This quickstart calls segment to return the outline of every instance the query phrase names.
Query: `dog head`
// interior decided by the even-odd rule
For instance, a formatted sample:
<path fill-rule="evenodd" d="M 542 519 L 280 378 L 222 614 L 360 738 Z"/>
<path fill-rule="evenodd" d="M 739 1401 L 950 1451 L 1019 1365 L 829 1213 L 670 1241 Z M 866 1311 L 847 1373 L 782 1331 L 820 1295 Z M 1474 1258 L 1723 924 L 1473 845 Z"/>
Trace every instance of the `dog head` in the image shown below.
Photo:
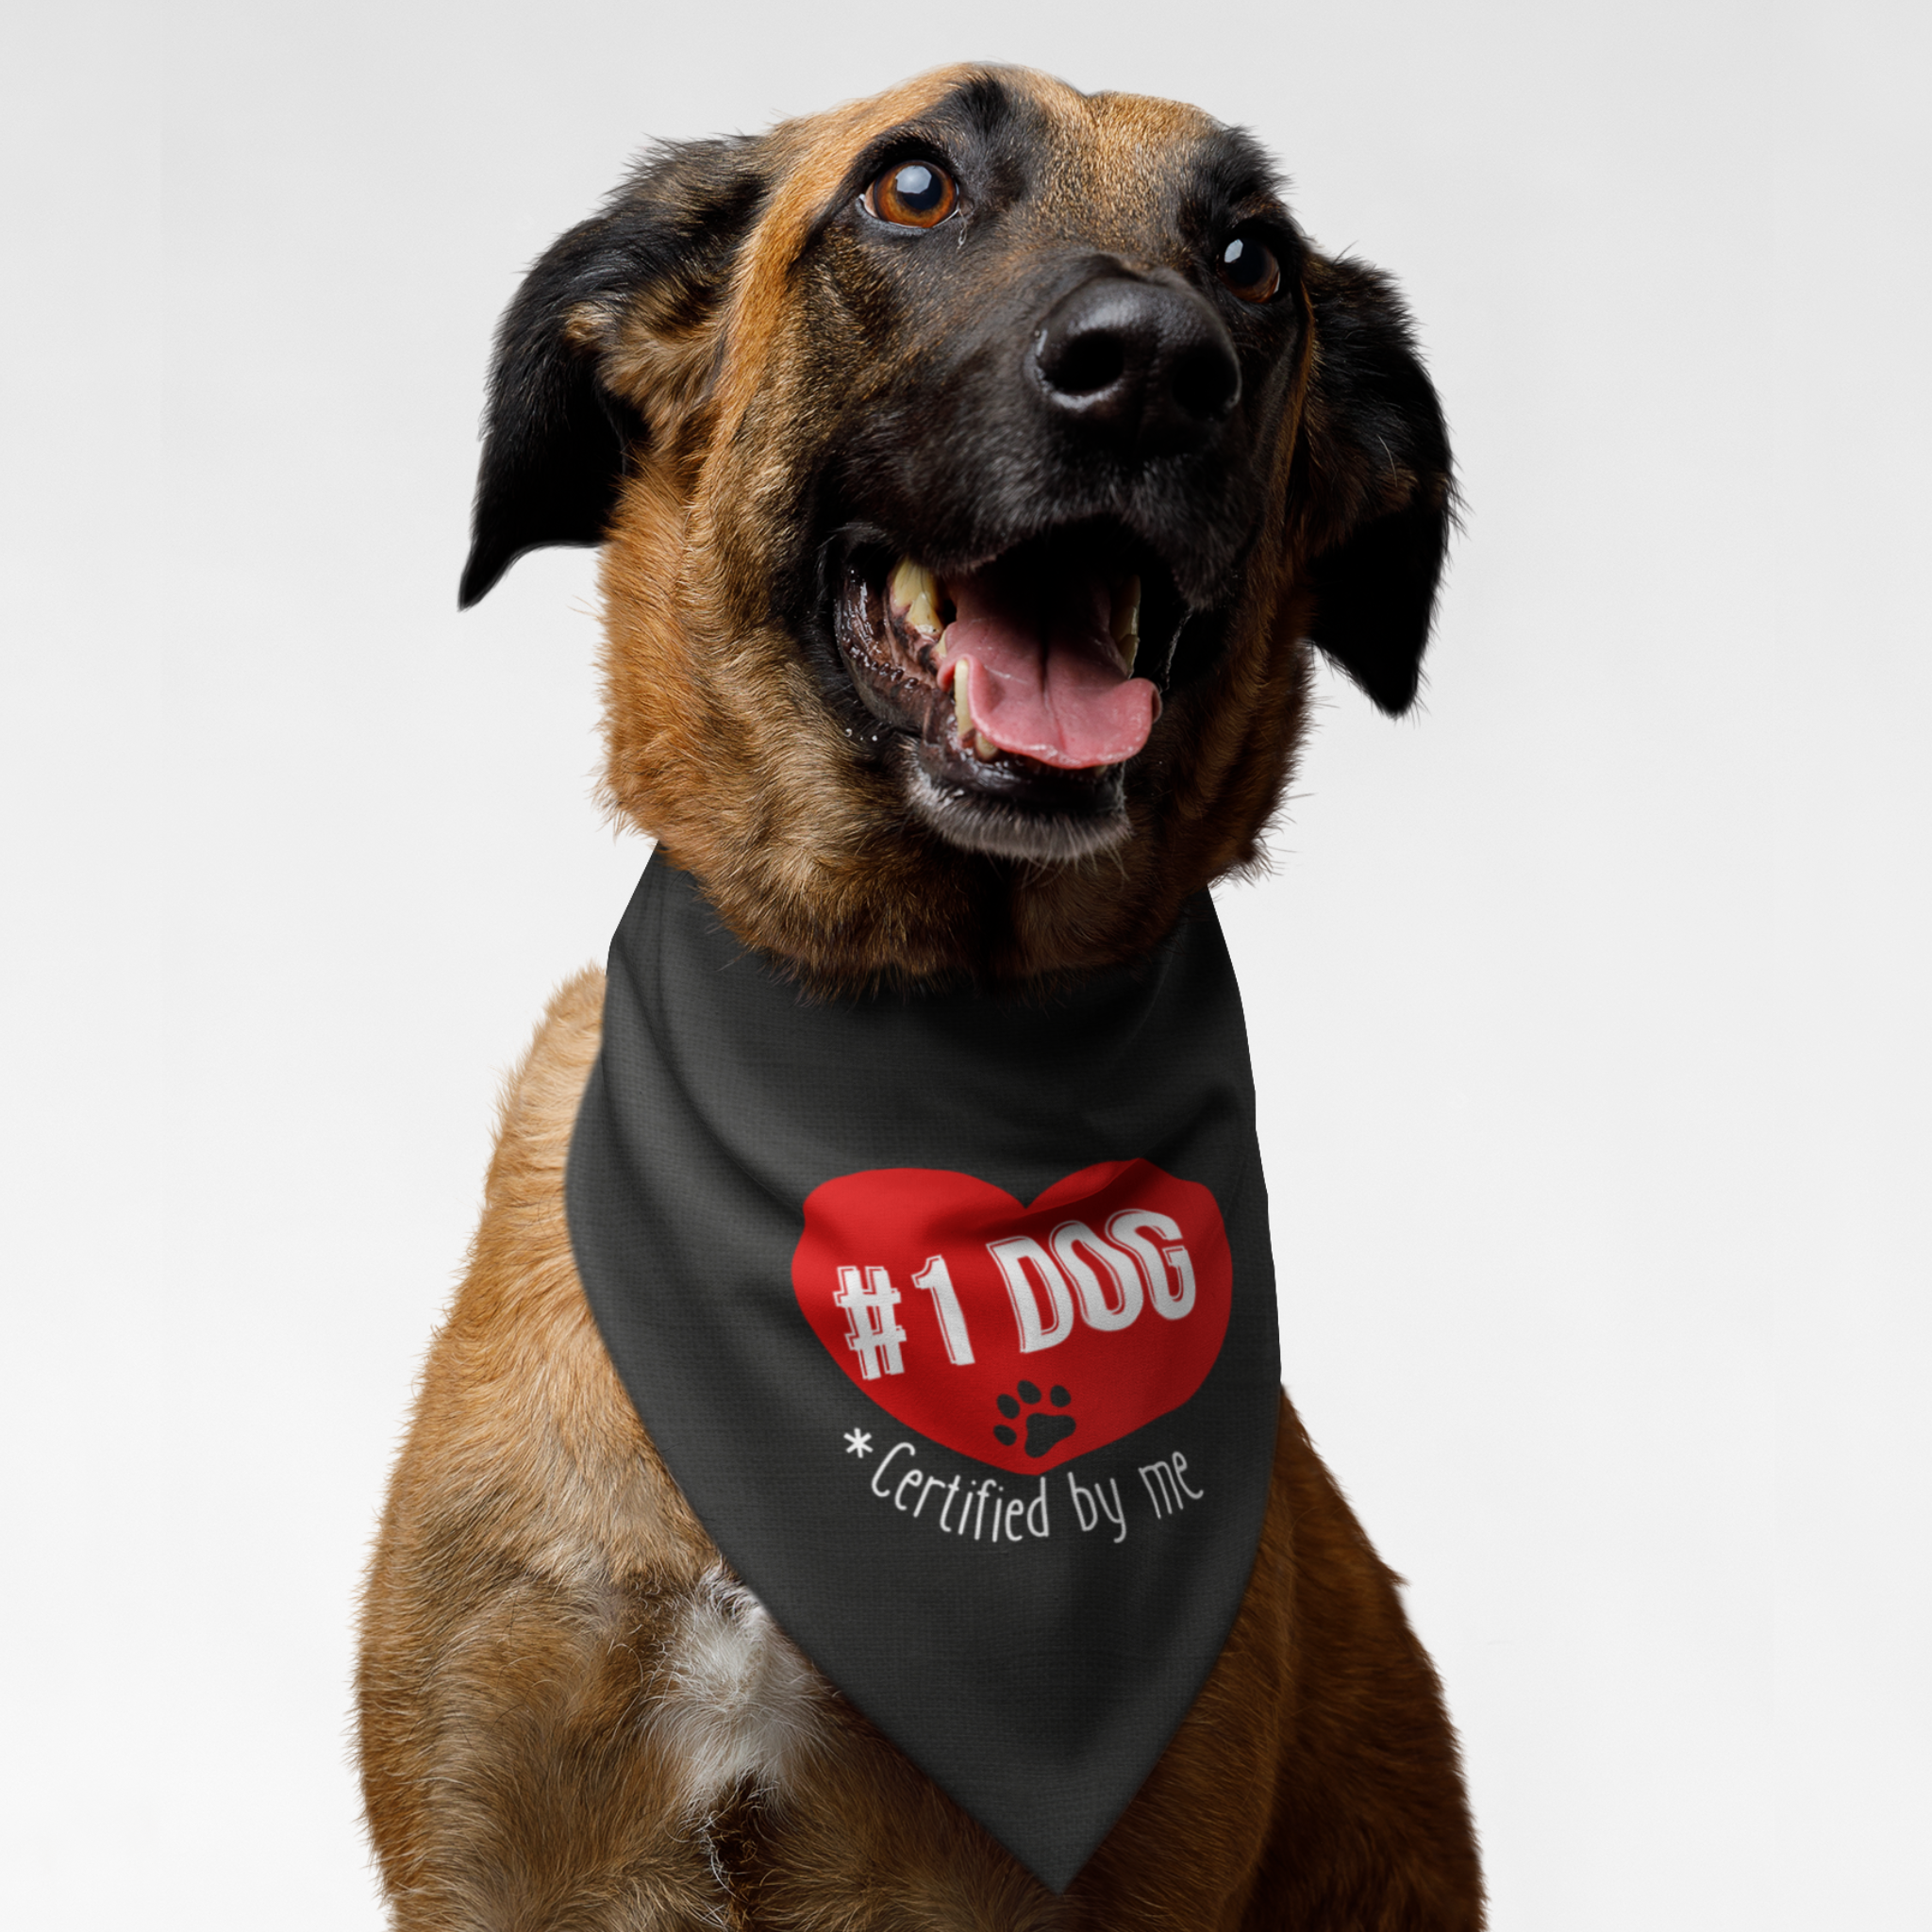
<path fill-rule="evenodd" d="M 1440 575 L 1452 496 L 1445 430 L 1399 301 L 1382 276 L 1308 247 L 1253 142 L 1186 106 L 1072 90 L 1030 72 L 958 68 L 758 137 L 682 144 L 651 155 L 599 215 L 565 235 L 534 267 L 502 324 L 463 603 L 481 597 L 520 553 L 545 543 L 604 543 L 608 800 L 697 878 L 738 935 L 830 983 L 1084 972 L 1144 949 L 1208 879 L 1251 860 L 1291 767 L 1307 699 L 1311 641 L 1391 713 L 1413 701 Z"/>

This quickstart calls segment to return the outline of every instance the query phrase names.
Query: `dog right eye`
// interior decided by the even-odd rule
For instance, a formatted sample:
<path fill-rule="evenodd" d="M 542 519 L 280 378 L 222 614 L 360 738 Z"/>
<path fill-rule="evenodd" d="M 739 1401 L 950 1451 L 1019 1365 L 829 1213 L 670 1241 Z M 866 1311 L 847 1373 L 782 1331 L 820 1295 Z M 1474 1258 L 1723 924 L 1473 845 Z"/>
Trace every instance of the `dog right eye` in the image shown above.
<path fill-rule="evenodd" d="M 934 226 L 951 213 L 957 202 L 957 189 L 950 175 L 933 162 L 909 159 L 892 164 L 879 174 L 866 191 L 862 200 L 869 212 L 889 223 L 924 228 Z"/>
<path fill-rule="evenodd" d="M 1238 231 L 1225 244 L 1215 269 L 1224 284 L 1244 301 L 1259 304 L 1273 299 L 1281 285 L 1281 268 L 1274 252 L 1257 233 Z"/>

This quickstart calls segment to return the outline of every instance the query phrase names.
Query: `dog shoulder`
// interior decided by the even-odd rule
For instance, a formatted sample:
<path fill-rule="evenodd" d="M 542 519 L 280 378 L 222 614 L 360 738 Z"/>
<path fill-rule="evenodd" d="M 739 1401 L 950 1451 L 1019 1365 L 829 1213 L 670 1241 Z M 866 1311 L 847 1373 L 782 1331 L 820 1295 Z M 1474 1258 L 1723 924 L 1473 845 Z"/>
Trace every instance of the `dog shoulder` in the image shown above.
<path fill-rule="evenodd" d="M 598 1334 L 575 1265 L 564 1206 L 564 1169 L 578 1104 L 600 1045 L 604 975 L 592 968 L 567 982 L 554 996 L 525 1055 L 506 1081 L 482 1216 L 462 1286 L 431 1349 L 398 1479 L 397 1504 L 412 1496 L 443 1522 L 440 1531 L 470 1545 L 480 1539 L 521 1568 L 608 1576 L 644 1571 L 700 1576 L 717 1558 L 639 1422 Z"/>
<path fill-rule="evenodd" d="M 564 1164 L 578 1106 L 600 1045 L 605 974 L 592 966 L 571 978 L 554 994 L 525 1055 L 506 1079 L 500 1100 L 497 1142 L 486 1185 L 486 1211 L 514 1205 L 533 1206 L 554 1197 L 559 1204 Z"/>

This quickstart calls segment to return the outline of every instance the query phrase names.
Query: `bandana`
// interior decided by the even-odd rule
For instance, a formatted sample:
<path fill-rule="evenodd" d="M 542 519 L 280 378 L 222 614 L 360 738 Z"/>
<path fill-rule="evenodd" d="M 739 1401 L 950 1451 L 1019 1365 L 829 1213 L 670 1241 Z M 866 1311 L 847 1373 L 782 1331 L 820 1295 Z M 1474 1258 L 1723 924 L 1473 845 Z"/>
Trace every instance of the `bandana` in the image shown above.
<path fill-rule="evenodd" d="M 612 942 L 600 1052 L 569 1151 L 566 1197 L 575 1257 L 606 1345 L 643 1424 L 714 1542 L 816 1667 L 883 1733 L 1053 1890 L 1064 1890 L 1144 1780 L 1214 1665 L 1245 1592 L 1269 1488 L 1279 1399 L 1275 1303 L 1244 1024 L 1232 967 L 1205 893 L 1155 952 L 1047 1002 L 956 991 L 817 1002 L 726 933 L 691 881 L 657 856 Z"/>

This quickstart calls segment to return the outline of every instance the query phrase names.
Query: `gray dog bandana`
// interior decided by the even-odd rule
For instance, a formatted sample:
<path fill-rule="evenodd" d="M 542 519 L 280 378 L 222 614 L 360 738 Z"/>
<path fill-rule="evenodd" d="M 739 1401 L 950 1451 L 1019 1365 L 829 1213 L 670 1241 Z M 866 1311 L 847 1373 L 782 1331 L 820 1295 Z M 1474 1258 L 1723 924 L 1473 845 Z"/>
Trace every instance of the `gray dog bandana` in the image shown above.
<path fill-rule="evenodd" d="M 1269 1486 L 1279 1401 L 1275 1302 L 1245 1032 L 1233 970 L 1205 894 L 1153 954 L 1046 1002 L 953 991 L 816 1003 L 725 931 L 692 882 L 658 856 L 647 869 L 610 950 L 602 1051 L 582 1102 L 569 1158 L 566 1205 L 576 1262 L 609 1355 L 659 1453 L 732 1567 L 840 1692 L 1049 1887 L 1065 1890 L 1144 1780 L 1219 1657 L 1249 1579 Z"/>

